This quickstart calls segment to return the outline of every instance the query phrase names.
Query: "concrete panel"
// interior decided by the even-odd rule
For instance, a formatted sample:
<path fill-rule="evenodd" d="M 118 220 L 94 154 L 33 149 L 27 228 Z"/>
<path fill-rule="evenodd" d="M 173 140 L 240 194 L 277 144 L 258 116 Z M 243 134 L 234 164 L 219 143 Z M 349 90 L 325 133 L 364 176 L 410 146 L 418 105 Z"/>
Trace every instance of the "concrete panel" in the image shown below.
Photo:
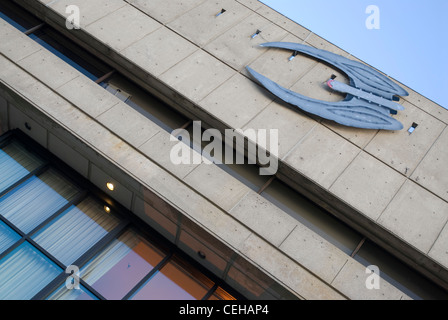
<path fill-rule="evenodd" d="M 348 256 L 343 252 L 303 225 L 298 224 L 288 237 L 283 242 L 280 247 L 282 251 L 306 268 L 313 271 L 318 277 L 329 283 L 335 278 L 337 274 L 348 260 Z"/>
<path fill-rule="evenodd" d="M 238 2 L 251 9 L 255 11 L 262 7 L 263 4 L 258 0 L 235 0 Z"/>
<path fill-rule="evenodd" d="M 252 119 L 270 103 L 274 100 L 274 96 L 269 93 L 258 85 L 240 74 L 236 74 L 221 86 L 200 102 L 201 107 L 209 113 L 220 119 L 227 124 L 229 128 L 240 129 L 248 122 Z"/>
<path fill-rule="evenodd" d="M 143 115 L 123 102 L 120 102 L 96 118 L 98 121 L 117 135 L 130 144 L 135 147 L 139 147 L 162 129 L 159 126 Z"/>
<path fill-rule="evenodd" d="M 51 109 L 52 107 L 56 107 L 56 110 L 60 110 L 64 105 L 70 104 L 65 100 L 57 95 L 51 90 L 33 77 L 15 65 L 10 63 L 7 59 L 0 55 L 0 79 L 16 90 L 22 95 L 37 104 L 45 108 Z"/>
<path fill-rule="evenodd" d="M 257 300 L 271 300 L 284 299 L 295 300 L 299 299 L 298 295 L 285 288 L 280 286 L 272 277 L 272 275 L 268 275 L 265 270 L 262 270 L 251 262 L 245 257 L 241 255 L 235 255 L 233 258 L 233 262 L 227 274 L 226 282 L 234 288 L 245 294 L 248 299 Z"/>
<path fill-rule="evenodd" d="M 130 191 L 117 180 L 112 177 L 104 171 L 96 166 L 95 164 L 91 164 L 89 180 L 94 184 L 101 190 L 117 201 L 122 205 L 129 210 L 131 210 L 132 202 L 132 192 Z M 107 188 L 107 183 L 112 183 L 114 186 L 114 190 L 112 191 Z"/>
<path fill-rule="evenodd" d="M 267 77 L 273 81 L 286 88 L 290 88 L 292 86 L 307 73 L 317 64 L 317 60 L 302 54 L 297 55 L 292 61 L 288 59 L 292 56 L 293 52 L 286 50 L 274 48 L 260 48 L 261 51 L 265 51 L 262 55 L 252 62 L 249 66 L 256 71 Z M 302 41 L 296 37 L 290 34 L 281 41 L 286 42 L 290 42 L 301 43 Z M 249 77 L 251 77 L 245 69 L 241 72 Z"/>
<path fill-rule="evenodd" d="M 283 28 L 288 31 L 295 36 L 302 40 L 301 42 L 307 38 L 310 33 L 310 31 L 302 26 L 291 20 L 273 9 L 266 5 L 262 4 L 258 10 L 257 8 L 257 13 L 273 22 L 277 25 Z"/>
<path fill-rule="evenodd" d="M 261 196 L 252 191 L 250 191 L 230 212 L 230 214 L 240 221 L 248 226 L 255 232 L 271 243 L 275 246 L 279 246 L 291 232 L 298 223 L 296 220 L 267 200 Z"/>
<path fill-rule="evenodd" d="M 194 164 L 192 160 L 190 164 L 180 164 L 178 165 L 173 163 L 170 156 L 171 152 L 175 146 L 182 142 L 178 141 L 170 141 L 171 134 L 164 131 L 160 131 L 145 143 L 139 147 L 139 150 L 160 166 L 168 171 L 172 174 L 182 179 L 187 175 L 195 168 L 200 164 Z M 190 157 L 191 161 L 194 157 L 193 154 L 194 150 L 190 149 L 191 152 Z M 185 150 L 190 148 L 187 145 Z"/>
<path fill-rule="evenodd" d="M 286 156 L 288 152 L 292 150 L 299 141 L 303 139 L 308 132 L 317 125 L 317 122 L 301 112 L 295 110 L 285 103 L 280 101 L 273 101 L 270 105 L 263 110 L 254 118 L 250 122 L 245 125 L 243 129 L 265 129 L 269 131 L 271 129 L 278 129 L 278 158 L 282 159 Z M 270 151 L 270 140 L 268 137 L 267 142 L 267 150 Z"/>
<path fill-rule="evenodd" d="M 141 10 L 153 18 L 164 24 L 168 23 L 204 2 L 206 0 L 172 0 L 168 1 L 164 0 L 153 0 L 149 1 L 145 0 L 125 0 L 137 8 Z"/>
<path fill-rule="evenodd" d="M 181 230 L 178 246 L 184 252 L 188 254 L 194 259 L 203 265 L 209 270 L 219 277 L 223 277 L 225 271 L 228 263 L 227 261 L 217 254 L 207 246 L 202 243 L 194 236 L 184 230 Z"/>
<path fill-rule="evenodd" d="M 265 51 L 258 46 L 262 43 L 276 41 L 280 41 L 288 34 L 285 30 L 277 26 L 268 20 L 257 14 L 252 14 L 241 22 L 208 44 L 204 49 L 222 61 L 239 71 L 244 68 L 252 61 Z M 258 30 L 262 32 L 254 38 L 251 38 Z"/>
<path fill-rule="evenodd" d="M 251 235 L 245 242 L 244 247 L 241 251 L 244 254 L 261 268 L 271 274 L 298 295 L 309 300 L 342 300 L 346 299 L 343 295 L 310 273 L 305 269 L 283 254 L 274 247 L 255 235 Z"/>
<path fill-rule="evenodd" d="M 168 24 L 167 26 L 201 47 L 220 35 L 236 24 L 250 14 L 251 10 L 235 1 L 218 0 L 206 1 Z M 218 16 L 222 9 L 226 9 L 226 12 Z"/>
<path fill-rule="evenodd" d="M 424 253 L 428 253 L 448 219 L 448 204 L 413 182 L 408 180 L 400 190 L 377 221 L 392 232 Z"/>
<path fill-rule="evenodd" d="M 194 236 L 195 240 L 201 244 L 201 246 L 205 246 L 216 255 L 227 262 L 228 262 L 235 256 L 235 252 L 218 240 L 210 235 L 209 233 L 195 223 L 188 219 L 182 219 L 182 232 L 186 232 Z"/>
<path fill-rule="evenodd" d="M 380 161 L 365 152 L 361 152 L 340 177 L 336 181 L 329 190 L 346 202 L 351 204 L 371 219 L 376 221 L 403 184 L 406 178 Z"/>
<path fill-rule="evenodd" d="M 445 108 L 416 92 L 410 88 L 395 80 L 398 84 L 402 86 L 409 94 L 409 96 L 402 98 L 406 101 L 412 104 L 422 110 L 428 113 L 447 124 L 448 124 L 448 109 Z"/>
<path fill-rule="evenodd" d="M 358 148 L 346 140 L 342 138 L 322 125 L 316 125 L 291 152 L 284 160 L 290 166 L 322 186 L 328 189 L 333 183 L 349 165 L 360 152 Z"/>
<path fill-rule="evenodd" d="M 448 224 L 445 224 L 445 225 L 443 229 L 432 247 L 429 252 L 429 256 L 436 260 L 446 268 L 448 268 L 448 245 L 447 247 L 448 241 Z"/>
<path fill-rule="evenodd" d="M 143 186 L 142 185 L 140 192 L 141 197 L 145 203 L 149 204 L 150 206 L 154 208 L 164 216 L 172 222 L 177 225 L 180 219 L 180 213 L 169 204 L 161 198 L 157 194 Z M 136 199 L 134 207 L 137 208 L 139 203 L 136 196 Z M 152 213 L 152 211 L 149 212 Z"/>
<path fill-rule="evenodd" d="M 86 26 L 85 30 L 105 44 L 109 46 L 116 51 L 120 51 L 127 47 L 134 42 L 139 40 L 145 36 L 161 27 L 162 25 L 137 9 L 132 6 L 128 5 L 113 12 L 91 24 Z"/>
<path fill-rule="evenodd" d="M 190 42 L 181 37 L 172 31 L 165 27 L 162 27 L 132 44 L 125 49 L 120 53 L 143 69 L 155 76 L 158 76 L 176 64 L 190 55 L 198 48 Z"/>
<path fill-rule="evenodd" d="M 144 221 L 167 239 L 174 243 L 176 238 L 177 230 L 178 229 L 177 224 L 173 222 L 153 207 L 144 201 L 139 197 L 135 197 L 133 208 L 132 212 L 134 213 Z"/>
<path fill-rule="evenodd" d="M 52 2 L 56 2 L 53 0 L 37 0 L 40 2 L 46 5 Z"/>
<path fill-rule="evenodd" d="M 316 48 L 332 52 L 333 53 L 347 57 L 350 54 L 345 51 L 334 45 L 328 41 L 314 33 L 310 33 L 307 37 L 305 41 L 305 44 Z"/>
<path fill-rule="evenodd" d="M 183 179 L 187 184 L 191 186 L 209 200 L 227 212 L 229 212 L 250 190 L 247 186 L 214 164 L 209 164 L 203 163 L 196 168 Z"/>
<path fill-rule="evenodd" d="M 238 256 L 235 262 L 230 266 L 225 279 L 226 283 L 237 290 L 249 300 L 276 300 L 281 298 L 282 296 L 275 291 L 275 281 L 267 276 L 263 272 L 243 258 Z"/>
<path fill-rule="evenodd" d="M 92 81 L 88 78 L 81 75 L 60 87 L 56 91 L 66 99 L 92 117 L 95 118 L 117 104 L 120 100 L 109 92 Z"/>
<path fill-rule="evenodd" d="M 51 1 L 48 5 L 54 10 L 64 17 L 69 17 L 72 12 L 66 13 L 67 6 L 74 5 L 78 6 L 80 9 L 80 24 L 81 28 L 85 28 L 85 27 L 93 22 L 126 5 L 126 2 L 121 0 L 94 0 L 96 1 L 88 0 L 61 0 L 57 1 Z"/>
<path fill-rule="evenodd" d="M 46 148 L 47 146 L 47 130 L 39 124 L 39 123 L 23 113 L 11 104 L 10 103 L 9 112 L 9 119 L 10 129 L 19 129 L 36 141 L 41 145 Z"/>
<path fill-rule="evenodd" d="M 50 132 L 48 135 L 48 150 L 80 174 L 86 178 L 88 178 L 89 161 L 78 152 L 71 146 L 68 145 Z"/>
<path fill-rule="evenodd" d="M 448 161 L 448 151 L 446 147 L 448 146 L 448 128 L 446 128 L 442 134 L 432 147 L 425 157 L 415 170 L 411 178 L 416 182 L 422 186 L 433 192 L 446 201 L 448 201 L 448 169 L 447 165 Z"/>
<path fill-rule="evenodd" d="M 420 162 L 444 129 L 446 125 L 432 116 L 408 103 L 404 103 L 405 110 L 399 112 L 395 117 L 405 125 L 403 130 L 394 132 L 386 131 L 380 131 L 375 137 L 367 146 L 365 150 L 403 174 L 410 176 Z M 411 127 L 414 122 L 419 125 L 411 135 L 407 130 Z"/>
<path fill-rule="evenodd" d="M 157 194 L 162 197 L 166 201 L 183 212 L 185 216 L 201 226 L 206 230 L 226 243 L 235 248 L 239 248 L 244 241 L 251 233 L 248 229 L 233 218 L 207 200 L 194 190 L 188 186 L 179 182 L 179 180 L 161 169 L 154 168 L 151 170 L 145 169 L 146 174 L 142 175 L 137 175 L 142 181 L 142 183 L 157 191 Z"/>
<path fill-rule="evenodd" d="M 194 102 L 198 102 L 228 79 L 235 73 L 232 69 L 202 50 L 199 50 L 194 53 L 161 75 L 160 79 L 166 83 L 181 94 L 187 97 Z"/>
<path fill-rule="evenodd" d="M 28 37 L 8 23 L 0 18 L 0 37 L 2 40 L 0 43 L 0 52 L 11 60 L 15 62 L 24 58 L 29 55 L 38 51 L 43 48 L 35 41 L 31 41 Z"/>
<path fill-rule="evenodd" d="M 52 89 L 55 89 L 63 85 L 82 74 L 61 59 L 45 49 L 41 50 L 36 52 L 19 61 L 18 60 L 18 65 Z"/>
<path fill-rule="evenodd" d="M 357 146 L 361 149 L 364 149 L 367 145 L 375 136 L 378 132 L 378 130 L 371 130 L 355 128 L 342 125 L 330 120 L 325 119 L 321 118 L 315 117 L 315 119 L 319 120 L 321 124 L 328 128 Z"/>
<path fill-rule="evenodd" d="M 345 293 L 351 300 L 399 300 L 407 296 L 402 292 L 383 279 L 380 278 L 380 289 L 368 289 L 366 286 L 366 281 L 371 273 L 366 273 L 366 267 L 354 260 L 350 259 L 331 284 L 337 289 Z"/>

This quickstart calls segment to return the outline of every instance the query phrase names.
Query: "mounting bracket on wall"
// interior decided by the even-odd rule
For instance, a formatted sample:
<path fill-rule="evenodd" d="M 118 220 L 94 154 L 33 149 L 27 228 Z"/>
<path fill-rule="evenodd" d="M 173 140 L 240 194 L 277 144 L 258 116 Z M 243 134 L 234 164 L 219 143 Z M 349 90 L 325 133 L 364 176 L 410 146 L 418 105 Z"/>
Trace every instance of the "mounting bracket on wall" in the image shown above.
<path fill-rule="evenodd" d="M 301 53 L 316 58 L 332 65 L 343 72 L 349 77 L 350 85 L 339 82 L 332 77 L 327 81 L 327 85 L 333 90 L 348 94 L 343 101 L 335 102 L 328 102 L 310 98 L 287 89 L 281 86 L 249 67 L 246 68 L 254 78 L 269 91 L 284 101 L 305 111 L 336 122 L 346 126 L 368 129 L 399 130 L 403 129 L 403 125 L 390 115 L 405 109 L 395 101 L 399 100 L 398 96 L 408 96 L 408 92 L 387 77 L 370 67 L 360 62 L 349 59 L 325 50 L 318 49 L 302 44 L 282 42 L 272 42 L 259 45 L 263 47 L 286 49 L 292 51 L 296 54 Z"/>

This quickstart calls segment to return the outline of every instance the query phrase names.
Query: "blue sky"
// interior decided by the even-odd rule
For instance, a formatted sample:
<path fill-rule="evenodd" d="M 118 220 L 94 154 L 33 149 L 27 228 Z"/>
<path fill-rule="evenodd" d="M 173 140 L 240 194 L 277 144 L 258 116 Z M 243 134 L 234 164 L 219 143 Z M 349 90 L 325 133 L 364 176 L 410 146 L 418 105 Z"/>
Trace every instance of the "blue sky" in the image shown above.
<path fill-rule="evenodd" d="M 444 107 L 448 108 L 447 80 L 448 72 L 448 0 L 336 0 L 260 0 L 262 2 L 336 45 L 341 48 Z M 368 29 L 365 22 L 372 14 L 365 11 L 369 5 L 375 5 L 379 8 L 380 29 Z"/>

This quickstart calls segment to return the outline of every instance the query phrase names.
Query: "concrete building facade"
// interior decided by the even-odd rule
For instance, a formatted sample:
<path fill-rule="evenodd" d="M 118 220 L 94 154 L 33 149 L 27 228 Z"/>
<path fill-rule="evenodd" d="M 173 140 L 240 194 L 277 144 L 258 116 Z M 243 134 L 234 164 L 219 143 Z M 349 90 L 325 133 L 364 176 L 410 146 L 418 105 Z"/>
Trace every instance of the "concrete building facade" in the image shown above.
<path fill-rule="evenodd" d="M 326 64 L 301 54 L 290 60 L 292 51 L 262 48 L 258 44 L 273 41 L 301 43 L 359 61 L 348 53 L 256 0 L 14 0 L 30 17 L 32 27 L 23 32 L 6 20 L 0 19 L 0 134 L 20 130 L 147 224 L 221 280 L 248 299 L 310 299 L 314 300 L 365 299 L 447 299 L 448 286 L 448 172 L 446 167 L 448 134 L 448 111 L 402 84 L 409 94 L 398 102 L 406 109 L 395 116 L 406 128 L 400 131 L 367 130 L 345 127 L 292 108 L 257 84 L 245 68 L 249 66 L 287 88 L 313 98 L 328 101 L 340 101 L 345 97 L 326 88 L 323 83 L 334 74 L 339 81 L 349 83 L 346 75 Z M 239 139 L 247 129 L 278 129 L 278 153 L 248 136 L 244 145 L 247 158 L 254 146 L 269 153 L 278 162 L 278 169 L 273 176 L 260 176 L 257 164 L 228 165 L 209 164 L 203 151 L 206 143 L 191 142 L 191 154 L 201 159 L 200 163 L 175 164 L 170 157 L 179 140 L 173 139 L 172 130 L 184 128 L 193 138 L 195 130 L 217 129 L 225 136 L 231 128 Z M 63 37 L 69 51 L 94 67 L 89 74 L 43 45 L 42 28 L 54 38 Z M 372 266 L 378 266 L 380 287 L 369 287 Z M 76 13 L 71 6 L 79 9 L 79 27 L 67 25 L 67 19 Z M 110 181 L 115 185 L 113 192 L 106 187 Z M 407 131 L 414 124 L 419 125 L 413 133 Z"/>

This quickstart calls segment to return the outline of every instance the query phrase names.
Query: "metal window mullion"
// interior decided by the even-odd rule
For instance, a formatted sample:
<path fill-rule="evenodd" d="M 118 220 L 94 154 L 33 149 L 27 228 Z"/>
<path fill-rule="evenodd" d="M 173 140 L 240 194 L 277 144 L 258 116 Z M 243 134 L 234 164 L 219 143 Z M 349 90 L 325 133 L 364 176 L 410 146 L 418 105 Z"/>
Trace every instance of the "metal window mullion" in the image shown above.
<path fill-rule="evenodd" d="M 127 300 L 134 294 L 152 277 L 164 267 L 169 261 L 172 257 L 174 253 L 173 252 L 169 252 L 162 260 L 162 261 L 157 264 L 149 273 L 132 288 L 122 299 L 123 300 Z"/>
<path fill-rule="evenodd" d="M 266 190 L 275 179 L 276 177 L 274 174 L 257 192 L 260 196 L 265 190 Z"/>
<path fill-rule="evenodd" d="M 104 81 L 108 79 L 115 74 L 116 70 L 113 70 L 105 74 L 96 80 L 94 82 L 98 84 L 99 84 Z"/>
<path fill-rule="evenodd" d="M 40 245 L 34 240 L 29 236 L 28 235 L 23 238 L 27 241 L 34 247 L 38 250 L 48 258 L 59 267 L 63 270 L 67 269 L 66 268 L 65 264 L 64 264 L 60 261 L 47 250 Z"/>
<path fill-rule="evenodd" d="M 46 23 L 42 23 L 40 24 L 25 31 L 24 30 L 24 34 L 28 36 L 29 35 L 37 31 L 46 25 Z"/>
<path fill-rule="evenodd" d="M 70 206 L 79 204 L 81 202 L 87 197 L 88 193 L 87 191 L 83 190 L 82 190 L 70 201 L 59 209 L 46 219 L 29 232 L 28 235 L 33 235 L 47 225 L 49 222 L 62 213 L 67 210 Z"/>
<path fill-rule="evenodd" d="M 84 280 L 80 278 L 80 284 L 85 287 L 88 291 L 94 295 L 100 300 L 107 300 L 104 296 L 95 289 Z"/>
<path fill-rule="evenodd" d="M 31 300 L 44 300 L 47 298 L 59 288 L 71 275 L 72 274 L 69 274 L 64 271 L 60 274 L 53 280 L 47 285 L 38 293 L 33 297 L 32 296 Z M 80 278 L 79 280 L 79 284 L 86 288 L 90 293 L 100 300 L 106 300 L 102 295 Z M 70 289 L 73 290 L 78 290 L 76 289 Z"/>
<path fill-rule="evenodd" d="M 359 243 L 356 248 L 355 248 L 350 256 L 352 258 L 354 258 L 357 254 L 361 248 L 364 244 L 367 239 L 365 236 Z"/>
<path fill-rule="evenodd" d="M 0 261 L 10 253 L 13 251 L 27 240 L 23 237 L 20 239 L 12 245 L 6 250 L 1 254 L 0 255 Z"/>
<path fill-rule="evenodd" d="M 54 279 L 42 289 L 36 295 L 31 298 L 31 300 L 43 300 L 47 297 L 65 281 L 69 275 L 64 270 Z"/>
<path fill-rule="evenodd" d="M 5 194 L 9 192 L 35 175 L 37 176 L 41 174 L 46 171 L 49 167 L 49 165 L 48 163 L 44 163 L 37 168 L 30 172 L 25 176 L 21 178 L 14 183 L 9 187 L 0 193 L 0 198 L 4 196 Z"/>
<path fill-rule="evenodd" d="M 127 221 L 124 221 L 121 223 L 98 242 L 94 246 L 88 250 L 75 261 L 71 265 L 77 266 L 79 269 L 105 246 L 110 242 L 121 232 L 125 229 L 127 225 Z M 58 288 L 64 280 L 71 275 L 66 273 L 66 267 L 64 264 L 62 267 L 63 270 L 59 276 L 58 276 L 46 286 L 37 294 L 31 300 L 41 300 L 47 297 Z M 100 300 L 105 300 L 105 298 L 83 280 L 80 278 L 80 283 Z M 36 246 L 43 254 L 50 258 L 52 256 L 44 249 Z"/>
<path fill-rule="evenodd" d="M 121 231 L 124 227 L 120 228 L 120 225 L 113 230 L 105 236 L 99 241 L 91 248 L 79 258 L 70 265 L 81 266 L 76 263 L 80 263 L 80 261 L 86 260 L 97 251 L 99 246 L 100 248 L 105 245 L 104 242 L 109 242 L 117 233 Z M 64 270 L 66 269 L 66 265 L 60 261 L 47 250 L 41 246 L 34 240 L 29 236 L 27 234 L 24 238 L 47 257 Z M 89 257 L 84 257 L 88 254 L 89 252 Z"/>
<path fill-rule="evenodd" d="M 201 300 L 208 300 L 213 294 L 215 292 L 219 286 L 215 283 L 212 287 L 204 296 Z"/>
<path fill-rule="evenodd" d="M 123 220 L 119 225 L 112 230 L 94 245 L 83 254 L 75 261 L 71 264 L 78 267 L 81 268 L 90 260 L 104 248 L 114 240 L 122 233 L 124 232 L 129 225 L 129 221 Z"/>

